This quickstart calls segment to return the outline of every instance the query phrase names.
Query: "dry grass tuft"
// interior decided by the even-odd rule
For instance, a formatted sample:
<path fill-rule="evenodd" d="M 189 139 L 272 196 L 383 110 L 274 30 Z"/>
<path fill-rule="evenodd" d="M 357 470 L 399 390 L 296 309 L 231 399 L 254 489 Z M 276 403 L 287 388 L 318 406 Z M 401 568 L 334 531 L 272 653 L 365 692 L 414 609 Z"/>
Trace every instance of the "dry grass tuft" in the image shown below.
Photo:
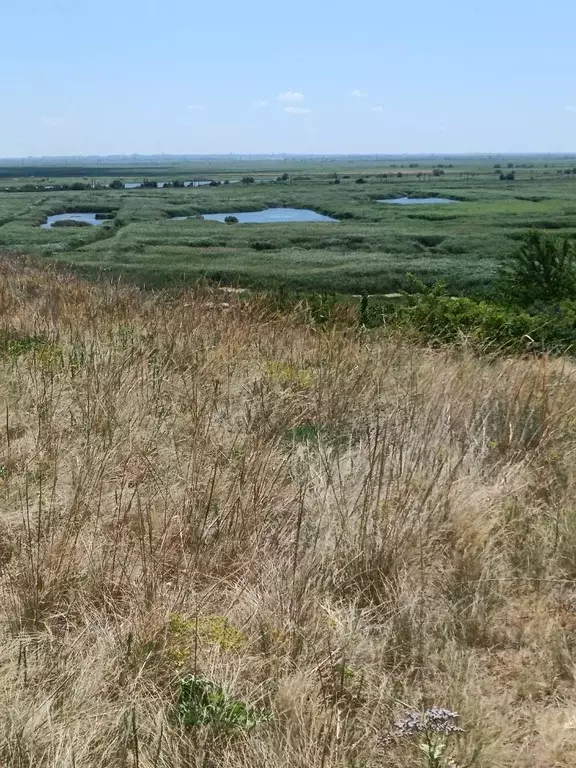
<path fill-rule="evenodd" d="M 8 766 L 175 768 L 311 768 L 572 766 L 576 757 L 576 524 L 573 457 L 576 440 L 576 369 L 569 361 L 476 359 L 461 351 L 427 352 L 379 332 L 313 331 L 294 316 L 279 316 L 265 301 L 200 289 L 175 299 L 117 286 L 84 284 L 65 273 L 6 258 L 0 263 L 0 590 L 0 764 Z M 465 734 L 439 738 L 446 749 L 435 762 L 421 748 L 424 737 L 396 734 L 394 724 L 407 710 L 422 712 L 434 706 L 457 711 Z M 184 726 L 175 713 L 183 679 L 201 680 L 223 695 L 199 724 Z M 222 710 L 234 725 L 217 724 Z"/>

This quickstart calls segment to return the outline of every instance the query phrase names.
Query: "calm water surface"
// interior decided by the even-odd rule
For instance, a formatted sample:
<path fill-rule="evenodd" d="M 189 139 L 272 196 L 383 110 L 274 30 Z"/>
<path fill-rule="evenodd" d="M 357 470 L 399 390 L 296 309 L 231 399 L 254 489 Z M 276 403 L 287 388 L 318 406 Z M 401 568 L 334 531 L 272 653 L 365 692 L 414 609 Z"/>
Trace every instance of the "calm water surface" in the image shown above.
<path fill-rule="evenodd" d="M 276 223 L 299 222 L 337 222 L 338 220 L 318 213 L 312 210 L 305 209 L 283 208 L 270 208 L 262 211 L 248 212 L 215 213 L 202 215 L 205 220 L 224 222 L 226 217 L 233 216 L 237 218 L 239 223 Z"/>
<path fill-rule="evenodd" d="M 102 225 L 105 221 L 109 221 L 109 219 L 96 219 L 97 213 L 84 212 L 80 213 L 75 212 L 73 213 L 65 213 L 56 215 L 48 216 L 46 222 L 40 226 L 41 228 L 48 229 L 52 228 L 55 223 L 59 221 L 78 221 L 87 223 L 95 226 Z"/>

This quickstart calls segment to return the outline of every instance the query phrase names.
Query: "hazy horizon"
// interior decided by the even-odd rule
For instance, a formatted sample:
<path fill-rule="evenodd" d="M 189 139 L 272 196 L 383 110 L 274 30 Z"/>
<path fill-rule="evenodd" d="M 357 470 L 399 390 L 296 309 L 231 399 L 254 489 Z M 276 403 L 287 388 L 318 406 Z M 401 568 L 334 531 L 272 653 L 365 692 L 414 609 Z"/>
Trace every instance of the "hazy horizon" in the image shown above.
<path fill-rule="evenodd" d="M 422 153 L 290 153 L 283 152 L 273 153 L 239 153 L 235 152 L 219 153 L 161 153 L 155 154 L 133 153 L 116 153 L 105 155 L 92 154 L 72 155 L 56 155 L 0 156 L 0 162 L 13 162 L 30 163 L 40 161 L 70 161 L 93 160 L 121 161 L 170 160 L 196 160 L 231 159 L 288 160 L 301 158 L 308 159 L 333 159 L 347 158 L 389 160 L 406 159 L 470 159 L 525 158 L 547 157 L 573 159 L 576 155 L 576 151 L 543 152 L 537 151 L 515 152 L 510 152 Z"/>
<path fill-rule="evenodd" d="M 570 0 L 550 0 L 544 8 L 537 0 L 414 1 L 404 5 L 361 0 L 352 7 L 337 3 L 327 7 L 298 0 L 287 6 L 273 7 L 261 0 L 250 0 L 241 6 L 224 0 L 217 10 L 180 0 L 101 1 L 96 8 L 70 0 L 23 0 L 6 8 L 3 19 L 11 34 L 5 36 L 0 54 L 0 156 L 6 159 L 125 155 L 446 155 L 563 154 L 576 144 L 576 94 L 572 32 L 576 19 L 576 5 Z"/>

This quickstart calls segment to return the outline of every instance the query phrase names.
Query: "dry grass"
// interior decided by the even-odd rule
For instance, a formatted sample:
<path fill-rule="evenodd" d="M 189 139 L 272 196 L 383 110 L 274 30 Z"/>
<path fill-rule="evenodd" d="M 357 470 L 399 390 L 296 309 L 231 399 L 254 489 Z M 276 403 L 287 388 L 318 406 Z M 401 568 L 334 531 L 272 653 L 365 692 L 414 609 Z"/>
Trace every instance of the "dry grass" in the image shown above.
<path fill-rule="evenodd" d="M 0 764 L 8 766 L 214 768 L 432 766 L 411 741 L 385 738 L 404 710 L 443 706 L 460 711 L 466 732 L 439 766 L 573 766 L 576 759 L 576 524 L 573 451 L 576 443 L 576 370 L 570 361 L 477 360 L 460 350 L 429 352 L 380 335 L 331 330 L 314 332 L 293 317 L 279 317 L 263 301 L 215 295 L 200 291 L 175 299 L 81 281 L 6 258 L 0 267 L 0 485 Z M 174 715 L 180 678 L 196 673 L 224 687 L 231 698 L 265 710 L 271 717 L 252 728 L 183 727 Z"/>

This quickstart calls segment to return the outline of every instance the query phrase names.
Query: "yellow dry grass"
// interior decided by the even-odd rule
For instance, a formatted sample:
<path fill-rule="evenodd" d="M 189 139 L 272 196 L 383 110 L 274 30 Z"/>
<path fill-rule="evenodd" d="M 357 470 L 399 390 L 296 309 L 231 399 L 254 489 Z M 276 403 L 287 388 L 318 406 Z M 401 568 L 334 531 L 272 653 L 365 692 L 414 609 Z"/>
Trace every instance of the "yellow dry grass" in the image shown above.
<path fill-rule="evenodd" d="M 576 761 L 576 500 L 573 451 L 576 444 L 576 368 L 568 361 L 479 359 L 462 350 L 427 351 L 377 331 L 311 330 L 296 313 L 282 317 L 262 300 L 219 295 L 199 289 L 176 299 L 108 285 L 91 285 L 21 260 L 4 259 L 0 266 L 0 764 L 6 766 L 214 768 L 363 768 L 432 766 L 414 739 L 387 738 L 401 713 L 440 705 L 459 711 L 465 732 L 437 764 L 483 768 L 573 766 Z M 270 714 L 253 728 L 184 727 L 174 715 L 180 678 L 195 673 L 223 687 L 229 697 Z"/>

